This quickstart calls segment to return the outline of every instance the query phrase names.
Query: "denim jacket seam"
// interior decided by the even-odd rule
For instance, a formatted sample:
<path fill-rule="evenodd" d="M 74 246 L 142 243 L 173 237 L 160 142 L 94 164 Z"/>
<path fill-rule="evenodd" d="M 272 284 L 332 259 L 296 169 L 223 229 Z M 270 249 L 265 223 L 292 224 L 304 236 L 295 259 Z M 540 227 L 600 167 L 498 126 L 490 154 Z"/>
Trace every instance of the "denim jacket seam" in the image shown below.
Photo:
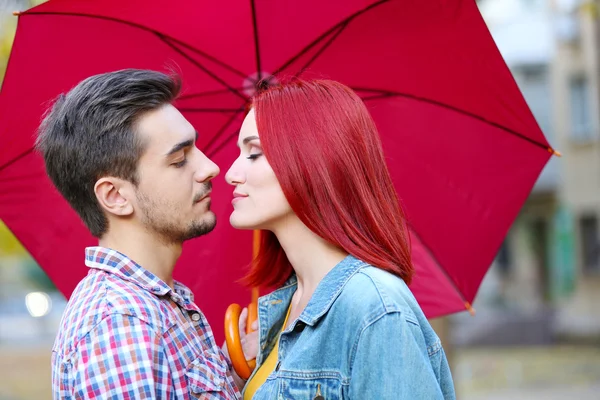
<path fill-rule="evenodd" d="M 363 272 L 362 273 L 370 278 L 374 285 L 381 299 L 383 306 L 387 313 L 400 312 L 407 323 L 411 323 L 415 325 L 420 327 L 418 320 L 411 315 L 406 313 L 399 307 L 394 307 L 392 301 L 385 301 L 389 298 L 386 293 L 382 289 L 377 279 Z M 427 347 L 428 356 L 432 357 L 436 354 L 443 348 L 441 342 L 438 337 L 435 342 Z"/>
<path fill-rule="evenodd" d="M 266 299 L 272 297 L 278 293 L 285 290 L 297 285 L 297 280 L 292 280 L 293 275 L 292 277 L 285 282 L 284 286 L 282 286 L 267 295 L 261 298 Z"/>
<path fill-rule="evenodd" d="M 360 272 L 367 277 L 372 283 L 378 295 L 380 300 L 383 307 L 386 312 L 395 311 L 399 311 L 398 309 L 392 306 L 392 302 L 388 301 L 389 298 L 381 288 L 379 284 L 380 282 L 369 274 L 363 271 Z"/>
<path fill-rule="evenodd" d="M 430 357 L 432 357 L 438 353 L 443 349 L 443 347 L 439 338 L 437 338 L 437 340 L 431 345 L 427 347 L 428 355 Z"/>
<path fill-rule="evenodd" d="M 322 378 L 329 379 L 335 379 L 339 380 L 341 384 L 345 385 L 349 384 L 349 379 L 344 377 L 341 371 L 337 370 L 314 371 L 298 370 L 292 370 L 286 369 L 282 367 L 278 373 L 278 377 L 285 378 L 289 378 L 305 380 L 318 379 Z"/>
<path fill-rule="evenodd" d="M 382 287 L 381 282 L 374 277 L 367 273 L 361 270 L 360 272 L 371 280 L 372 283 L 379 296 L 384 309 L 385 309 L 386 313 L 400 312 L 406 321 L 406 322 L 411 323 L 417 326 L 421 326 L 420 325 L 417 319 L 412 313 L 408 313 L 407 310 L 400 307 L 393 301 L 389 297 Z"/>
<path fill-rule="evenodd" d="M 369 266 L 369 264 L 357 258 L 351 265 L 351 266 L 343 277 L 337 287 L 332 292 L 327 301 L 326 305 L 317 313 L 311 316 L 309 314 L 309 320 L 299 319 L 308 324 L 312 326 L 321 318 L 326 314 L 327 314 L 338 297 L 339 297 L 350 280 L 359 273 L 365 267 Z"/>
<path fill-rule="evenodd" d="M 352 372 L 354 368 L 354 363 L 359 344 L 364 332 L 371 326 L 384 317 L 390 313 L 385 310 L 380 310 L 379 312 L 373 313 L 366 320 L 363 325 L 352 348 L 351 356 L 350 357 L 350 361 L 349 376 L 352 376 Z"/>
<path fill-rule="evenodd" d="M 283 289 L 286 289 L 293 286 L 297 285 L 298 282 L 295 274 L 293 274 L 283 283 L 285 284 L 274 292 L 276 292 Z"/>
<path fill-rule="evenodd" d="M 283 286 L 278 288 L 270 293 L 260 297 L 258 301 L 258 329 L 259 335 L 258 352 L 256 357 L 257 367 L 252 372 L 248 380 L 252 379 L 260 366 L 263 364 L 268 354 L 266 351 L 270 344 L 271 344 L 269 351 L 271 351 L 274 347 L 274 341 L 270 339 L 267 329 L 269 325 L 269 318 L 266 316 L 269 315 L 268 308 L 276 298 L 281 297 L 284 292 L 297 285 L 297 281 L 296 277 L 293 273 L 286 281 Z M 277 333 L 275 337 L 275 341 L 279 340 L 279 333 Z M 265 332 L 262 332 L 264 328 Z"/>

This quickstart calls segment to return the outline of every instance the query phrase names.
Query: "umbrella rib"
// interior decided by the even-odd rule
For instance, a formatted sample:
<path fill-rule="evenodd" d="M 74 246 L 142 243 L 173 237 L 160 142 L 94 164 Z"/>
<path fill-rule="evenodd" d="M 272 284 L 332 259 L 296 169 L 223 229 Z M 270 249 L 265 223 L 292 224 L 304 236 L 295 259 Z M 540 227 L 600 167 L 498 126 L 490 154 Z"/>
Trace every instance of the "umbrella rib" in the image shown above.
<path fill-rule="evenodd" d="M 5 183 L 15 182 L 22 183 L 24 180 L 29 179 L 33 179 L 37 178 L 41 174 L 37 173 L 29 173 L 31 174 L 27 174 L 16 176 L 4 178 L 0 178 L 0 182 L 4 184 Z"/>
<path fill-rule="evenodd" d="M 219 145 L 214 151 L 210 152 L 209 153 L 210 149 L 214 144 L 219 137 L 235 119 L 243 109 L 243 107 L 239 107 L 241 108 L 231 116 L 221 128 L 211 139 L 204 147 L 204 151 L 206 155 L 210 157 L 210 155 L 215 154 L 222 146 L 223 145 Z"/>
<path fill-rule="evenodd" d="M 223 62 L 208 54 L 186 43 L 174 38 L 161 34 L 166 37 L 170 40 L 184 47 L 185 47 L 191 51 L 196 53 L 203 57 L 204 57 L 230 71 L 245 79 L 247 78 L 247 74 L 244 73 Z"/>
<path fill-rule="evenodd" d="M 195 60 L 179 48 L 172 43 L 165 39 L 163 35 L 159 33 L 155 34 L 166 44 L 197 67 L 203 71 L 215 80 L 224 86 L 230 91 L 237 96 L 241 98 L 245 101 L 247 101 L 246 97 L 226 82 L 196 60 Z"/>
<path fill-rule="evenodd" d="M 256 9 L 255 0 L 250 0 L 251 4 L 252 15 L 253 31 L 254 35 L 255 53 L 257 73 L 257 82 L 262 79 L 262 73 L 261 60 L 259 42 L 259 38 L 257 22 Z"/>
<path fill-rule="evenodd" d="M 195 108 L 191 107 L 193 108 L 177 108 L 182 112 L 192 112 L 213 113 L 232 113 L 230 112 L 236 113 L 240 111 L 238 108 Z"/>
<path fill-rule="evenodd" d="M 202 97 L 209 96 L 217 94 L 221 94 L 230 92 L 230 90 L 228 89 L 223 89 L 219 90 L 216 90 L 203 92 L 184 95 L 178 97 L 178 100 L 185 100 Z M 236 88 L 237 91 L 245 90 L 253 88 L 253 86 L 248 86 L 240 88 Z"/>
<path fill-rule="evenodd" d="M 211 157 L 223 148 L 228 142 L 231 138 L 235 137 L 239 133 L 239 129 L 238 129 L 225 138 L 225 140 L 218 145 L 215 149 L 211 151 L 206 153 L 207 157 Z M 224 131 L 226 127 L 231 123 L 229 121 L 222 131 Z"/>
<path fill-rule="evenodd" d="M 448 272 L 439 261 L 437 257 L 433 252 L 430 246 L 427 245 L 420 235 L 416 233 L 415 229 L 411 227 L 410 232 L 417 237 L 418 240 L 420 241 L 424 248 L 428 253 L 431 258 L 435 260 L 435 263 L 439 268 L 455 290 L 467 308 L 467 304 L 471 304 L 472 300 L 468 300 L 459 288 L 455 281 Z"/>
<path fill-rule="evenodd" d="M 317 52 L 300 70 L 295 76 L 300 76 L 332 43 L 338 38 L 345 29 L 348 26 L 349 22 L 347 22 L 342 25 L 339 28 L 328 40 Z"/>
<path fill-rule="evenodd" d="M 379 94 L 366 97 L 361 97 L 363 101 L 373 100 L 392 97 L 395 96 L 389 93 L 385 93 L 383 94 Z"/>
<path fill-rule="evenodd" d="M 363 101 L 373 100 L 398 96 L 432 104 L 454 111 L 481 121 L 487 124 L 503 130 L 549 152 L 553 152 L 553 149 L 548 145 L 537 141 L 501 124 L 491 121 L 486 118 L 473 113 L 445 103 L 438 101 L 410 94 L 369 88 L 356 87 L 352 87 L 353 90 L 358 91 L 367 91 L 375 93 L 379 93 L 372 96 L 362 97 Z"/>
<path fill-rule="evenodd" d="M 341 26 L 349 24 L 352 20 L 370 10 L 376 7 L 385 3 L 389 2 L 391 0 L 381 0 L 356 12 L 345 19 L 336 24 L 331 28 L 322 34 L 313 41 L 306 46 L 299 52 L 280 67 L 276 69 L 273 75 L 276 75 L 282 71 L 290 65 L 296 61 L 321 41 Z"/>
<path fill-rule="evenodd" d="M 242 72 L 223 62 L 214 57 L 209 55 L 194 47 L 168 35 L 147 27 L 143 25 L 113 17 L 71 12 L 45 11 L 32 11 L 25 11 L 19 14 L 19 18 L 30 15 L 58 15 L 78 17 L 83 17 L 99 19 L 111 21 L 127 25 L 149 32 L 156 34 L 159 38 L 172 47 L 174 47 L 163 39 L 168 39 L 198 53 L 204 57 L 235 73 L 244 78 L 247 76 Z"/>
<path fill-rule="evenodd" d="M 0 171 L 1 171 L 15 163 L 29 154 L 33 152 L 34 148 L 30 146 L 30 148 L 26 150 L 22 153 L 0 166 Z"/>

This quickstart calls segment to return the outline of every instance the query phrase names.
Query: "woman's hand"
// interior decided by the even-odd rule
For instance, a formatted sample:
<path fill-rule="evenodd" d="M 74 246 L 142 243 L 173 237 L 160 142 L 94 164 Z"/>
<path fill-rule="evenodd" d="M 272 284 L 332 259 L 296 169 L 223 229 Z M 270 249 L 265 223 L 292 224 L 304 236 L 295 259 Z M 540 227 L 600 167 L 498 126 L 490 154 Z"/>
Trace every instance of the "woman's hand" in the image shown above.
<path fill-rule="evenodd" d="M 238 324 L 243 353 L 246 360 L 254 360 L 258 353 L 258 321 L 254 322 L 251 327 L 252 331 L 248 334 L 246 334 L 246 326 L 248 314 L 248 309 L 244 308 L 240 314 Z M 235 382 L 239 389 L 242 390 L 247 381 L 239 377 L 234 368 L 231 368 L 231 372 Z M 228 351 L 226 341 L 222 346 L 222 351 L 229 361 L 232 362 Z"/>
<path fill-rule="evenodd" d="M 258 353 L 258 320 L 253 323 L 251 327 L 251 332 L 246 335 L 246 327 L 248 316 L 248 309 L 244 308 L 241 313 L 239 320 L 239 328 L 240 336 L 242 347 L 246 360 L 252 360 L 256 358 Z"/>

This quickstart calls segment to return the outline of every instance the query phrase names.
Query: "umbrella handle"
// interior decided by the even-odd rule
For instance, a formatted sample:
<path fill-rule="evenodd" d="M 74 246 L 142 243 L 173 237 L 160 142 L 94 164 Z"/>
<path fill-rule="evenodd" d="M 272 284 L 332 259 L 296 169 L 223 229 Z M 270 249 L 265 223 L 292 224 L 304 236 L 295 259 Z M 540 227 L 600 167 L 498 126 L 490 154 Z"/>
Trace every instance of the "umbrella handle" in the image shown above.
<path fill-rule="evenodd" d="M 225 336 L 228 352 L 233 366 L 238 376 L 245 380 L 249 378 L 256 365 L 256 360 L 246 360 L 241 343 L 239 328 L 239 320 L 241 312 L 241 307 L 237 304 L 231 304 L 226 311 L 225 318 Z M 246 334 L 250 333 L 252 324 L 258 319 L 258 311 L 257 307 L 258 303 L 259 291 L 259 287 L 253 287 L 251 295 L 251 302 L 248 307 L 248 315 L 246 323 Z M 261 230 L 253 230 L 253 259 L 256 259 L 260 249 L 261 234 Z"/>
<path fill-rule="evenodd" d="M 225 336 L 228 352 L 233 366 L 239 377 L 245 380 L 249 378 L 256 365 L 256 360 L 246 360 L 242 347 L 239 329 L 239 320 L 242 309 L 240 305 L 236 304 L 231 304 L 228 308 L 225 315 Z M 246 325 L 246 333 L 251 332 L 251 326 L 257 318 L 257 306 L 256 302 L 251 302 L 248 307 L 248 317 Z"/>

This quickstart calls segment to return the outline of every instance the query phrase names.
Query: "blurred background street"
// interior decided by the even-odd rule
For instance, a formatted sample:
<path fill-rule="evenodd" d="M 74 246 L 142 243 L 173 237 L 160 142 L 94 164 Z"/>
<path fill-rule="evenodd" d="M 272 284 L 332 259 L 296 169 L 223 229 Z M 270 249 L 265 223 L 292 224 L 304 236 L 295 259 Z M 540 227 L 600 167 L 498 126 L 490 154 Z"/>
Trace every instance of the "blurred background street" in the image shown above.
<path fill-rule="evenodd" d="M 570 0 L 480 0 L 478 4 L 498 47 L 549 142 L 563 154 L 551 159 L 506 238 L 480 289 L 474 305 L 476 316 L 463 313 L 432 321 L 448 352 L 459 400 L 524 399 L 600 399 L 600 120 L 600 9 L 598 1 Z M 0 220 L 0 400 L 51 399 L 50 350 L 66 300 Z M 0 0 L 0 81 L 4 73 L 17 22 L 11 11 L 26 9 L 42 1 Z"/>

